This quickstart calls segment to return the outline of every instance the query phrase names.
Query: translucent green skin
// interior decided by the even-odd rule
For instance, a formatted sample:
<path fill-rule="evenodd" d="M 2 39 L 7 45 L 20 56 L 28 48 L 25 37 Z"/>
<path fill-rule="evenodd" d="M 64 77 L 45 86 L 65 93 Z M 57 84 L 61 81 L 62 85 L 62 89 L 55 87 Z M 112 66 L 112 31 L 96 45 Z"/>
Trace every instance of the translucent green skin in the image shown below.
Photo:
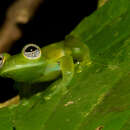
<path fill-rule="evenodd" d="M 42 48 L 41 49 L 41 57 L 40 57 L 37 59 L 27 59 L 22 53 L 12 56 L 6 53 L 3 54 L 5 58 L 5 62 L 1 68 L 0 69 L 0 76 L 5 77 L 6 77 L 16 80 L 14 81 L 23 82 L 33 83 L 36 82 L 43 82 L 50 81 L 56 79 L 61 75 L 64 80 L 65 81 L 69 80 L 73 77 L 73 73 L 74 73 L 76 68 L 80 69 L 83 67 L 82 66 L 90 64 L 89 52 L 87 46 L 83 43 L 72 37 L 68 37 L 66 40 L 46 46 Z M 75 60 L 78 62 L 74 63 L 74 61 Z"/>

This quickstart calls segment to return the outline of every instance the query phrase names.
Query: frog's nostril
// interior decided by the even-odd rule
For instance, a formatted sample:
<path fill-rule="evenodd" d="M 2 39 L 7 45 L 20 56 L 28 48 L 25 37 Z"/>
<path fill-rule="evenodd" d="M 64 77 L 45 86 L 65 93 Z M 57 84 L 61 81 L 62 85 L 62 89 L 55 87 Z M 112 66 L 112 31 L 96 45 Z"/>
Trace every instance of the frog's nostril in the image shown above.
<path fill-rule="evenodd" d="M 36 59 L 40 57 L 41 55 L 41 51 L 39 47 L 37 45 L 33 44 L 30 44 L 26 45 L 23 49 L 23 54 L 26 58 L 31 59 Z"/>

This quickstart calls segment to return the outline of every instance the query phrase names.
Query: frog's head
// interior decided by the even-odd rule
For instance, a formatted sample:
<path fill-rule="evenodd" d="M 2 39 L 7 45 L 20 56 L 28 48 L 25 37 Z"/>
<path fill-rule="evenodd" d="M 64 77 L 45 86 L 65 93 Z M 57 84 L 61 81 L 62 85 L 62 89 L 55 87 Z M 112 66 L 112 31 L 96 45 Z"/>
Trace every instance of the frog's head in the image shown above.
<path fill-rule="evenodd" d="M 42 55 L 41 50 L 37 45 L 33 44 L 28 44 L 23 48 L 21 53 L 16 55 L 12 56 L 6 53 L 2 54 L 0 54 L 0 76 L 5 77 L 6 77 L 16 80 L 14 81 L 29 82 L 34 82 L 41 76 L 45 69 L 46 64 L 45 60 Z"/>

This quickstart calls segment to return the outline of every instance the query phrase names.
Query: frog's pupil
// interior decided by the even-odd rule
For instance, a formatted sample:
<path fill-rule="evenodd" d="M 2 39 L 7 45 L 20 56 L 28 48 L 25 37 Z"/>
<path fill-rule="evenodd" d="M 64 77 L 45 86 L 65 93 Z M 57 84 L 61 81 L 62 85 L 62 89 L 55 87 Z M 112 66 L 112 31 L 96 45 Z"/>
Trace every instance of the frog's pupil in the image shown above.
<path fill-rule="evenodd" d="M 37 50 L 37 48 L 33 46 L 31 46 L 27 48 L 26 47 L 25 52 L 32 52 Z"/>

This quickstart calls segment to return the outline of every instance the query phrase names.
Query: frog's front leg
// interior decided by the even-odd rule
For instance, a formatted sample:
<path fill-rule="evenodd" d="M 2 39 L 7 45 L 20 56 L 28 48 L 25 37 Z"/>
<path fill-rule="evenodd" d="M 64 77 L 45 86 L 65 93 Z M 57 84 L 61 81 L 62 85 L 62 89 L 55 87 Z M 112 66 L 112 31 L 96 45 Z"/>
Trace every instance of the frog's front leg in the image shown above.
<path fill-rule="evenodd" d="M 68 85 L 72 79 L 74 74 L 74 67 L 73 58 L 70 56 L 63 56 L 60 60 L 60 66 L 62 74 L 62 79 L 54 82 L 48 89 L 45 95 L 44 94 L 45 98 L 45 99 L 49 99 L 53 96 L 57 94 L 66 94 L 66 93 L 68 90 L 67 85 L 68 87 Z"/>
<path fill-rule="evenodd" d="M 74 74 L 74 65 L 72 56 L 65 56 L 61 58 L 60 65 L 61 70 L 62 74 L 62 82 L 66 82 L 64 83 L 68 84 L 72 78 Z"/>

